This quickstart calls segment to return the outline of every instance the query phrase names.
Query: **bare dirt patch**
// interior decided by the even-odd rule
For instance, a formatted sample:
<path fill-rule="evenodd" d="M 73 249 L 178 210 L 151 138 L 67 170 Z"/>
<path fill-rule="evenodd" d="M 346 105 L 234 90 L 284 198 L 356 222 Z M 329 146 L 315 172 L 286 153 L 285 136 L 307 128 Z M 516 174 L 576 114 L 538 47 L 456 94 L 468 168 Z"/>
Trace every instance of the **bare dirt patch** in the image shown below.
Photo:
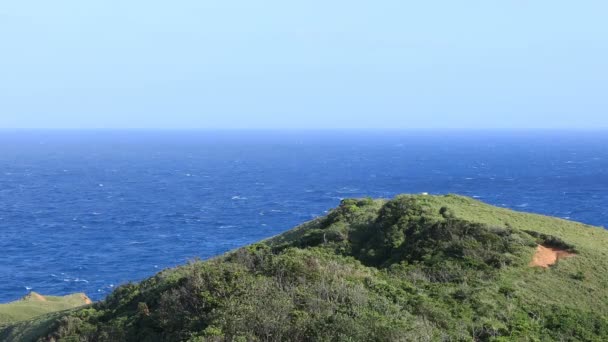
<path fill-rule="evenodd" d="M 22 299 L 27 300 L 41 301 L 44 302 L 48 300 L 43 296 L 35 292 L 30 292 L 30 293 Z"/>
<path fill-rule="evenodd" d="M 91 304 L 93 303 L 89 297 L 84 294 L 83 293 L 81 297 L 82 299 L 85 303 L 86 304 Z"/>
<path fill-rule="evenodd" d="M 575 254 L 562 249 L 540 245 L 538 245 L 535 253 L 532 260 L 528 266 L 535 267 L 540 267 L 547 268 L 551 265 L 555 264 L 559 259 L 571 257 L 575 255 Z"/>

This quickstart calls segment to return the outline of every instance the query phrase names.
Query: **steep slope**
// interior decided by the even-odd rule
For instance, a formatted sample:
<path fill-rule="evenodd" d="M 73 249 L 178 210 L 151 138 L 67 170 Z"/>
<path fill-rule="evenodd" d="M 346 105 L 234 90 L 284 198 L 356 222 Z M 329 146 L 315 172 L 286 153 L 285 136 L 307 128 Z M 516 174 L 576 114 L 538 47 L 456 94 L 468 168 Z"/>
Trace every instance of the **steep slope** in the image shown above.
<path fill-rule="evenodd" d="M 51 341 L 58 339 L 86 341 L 212 341 L 235 340 L 297 341 L 374 340 L 379 341 L 412 340 L 430 341 L 439 340 L 608 340 L 608 232 L 602 229 L 559 219 L 501 209 L 461 196 L 402 195 L 391 200 L 347 199 L 325 217 L 314 220 L 278 236 L 205 262 L 196 261 L 184 266 L 164 271 L 140 283 L 122 285 L 104 301 L 89 307 L 42 317 L 8 327 L 0 333 L 0 339 L 20 341 L 34 340 Z M 530 266 L 539 247 L 568 253 L 568 258 L 558 259 L 548 268 Z"/>

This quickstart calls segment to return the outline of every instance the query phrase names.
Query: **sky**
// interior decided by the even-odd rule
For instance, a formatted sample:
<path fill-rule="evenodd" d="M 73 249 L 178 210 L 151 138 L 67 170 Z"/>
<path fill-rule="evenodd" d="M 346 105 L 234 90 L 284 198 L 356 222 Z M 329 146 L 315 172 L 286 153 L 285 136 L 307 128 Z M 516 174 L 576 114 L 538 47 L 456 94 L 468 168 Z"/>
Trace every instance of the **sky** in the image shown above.
<path fill-rule="evenodd" d="M 0 128 L 112 129 L 117 128 L 163 129 L 453 129 L 515 128 L 584 129 L 608 128 L 608 1 L 522 0 L 495 1 L 317 0 L 296 1 L 206 0 L 145 1 L 89 0 L 19 0 L 0 3 Z"/>

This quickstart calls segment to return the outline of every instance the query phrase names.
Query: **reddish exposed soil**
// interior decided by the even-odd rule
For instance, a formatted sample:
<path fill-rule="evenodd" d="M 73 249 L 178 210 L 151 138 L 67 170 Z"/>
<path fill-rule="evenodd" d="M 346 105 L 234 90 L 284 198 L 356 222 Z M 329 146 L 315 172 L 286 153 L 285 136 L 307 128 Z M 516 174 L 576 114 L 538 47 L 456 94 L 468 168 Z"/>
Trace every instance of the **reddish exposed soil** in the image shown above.
<path fill-rule="evenodd" d="M 549 266 L 554 264 L 560 259 L 574 256 L 576 254 L 561 249 L 539 245 L 536 247 L 536 252 L 532 260 L 529 265 L 532 267 L 539 267 L 548 268 Z"/>

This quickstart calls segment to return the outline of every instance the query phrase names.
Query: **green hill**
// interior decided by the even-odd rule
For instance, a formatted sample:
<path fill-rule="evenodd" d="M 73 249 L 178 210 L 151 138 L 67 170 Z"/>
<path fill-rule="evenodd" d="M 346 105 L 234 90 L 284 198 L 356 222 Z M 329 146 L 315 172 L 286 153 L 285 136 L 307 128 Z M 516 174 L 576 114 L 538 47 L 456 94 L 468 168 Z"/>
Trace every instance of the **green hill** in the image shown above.
<path fill-rule="evenodd" d="M 120 285 L 106 300 L 87 307 L 39 317 L 12 325 L 0 332 L 1 341 L 292 341 L 552 341 L 608 341 L 608 231 L 574 222 L 498 208 L 461 196 L 402 195 L 390 200 L 353 199 L 344 201 L 326 216 L 306 223 L 281 235 L 204 262 L 196 261 L 180 267 L 165 270 L 141 283 Z"/>

